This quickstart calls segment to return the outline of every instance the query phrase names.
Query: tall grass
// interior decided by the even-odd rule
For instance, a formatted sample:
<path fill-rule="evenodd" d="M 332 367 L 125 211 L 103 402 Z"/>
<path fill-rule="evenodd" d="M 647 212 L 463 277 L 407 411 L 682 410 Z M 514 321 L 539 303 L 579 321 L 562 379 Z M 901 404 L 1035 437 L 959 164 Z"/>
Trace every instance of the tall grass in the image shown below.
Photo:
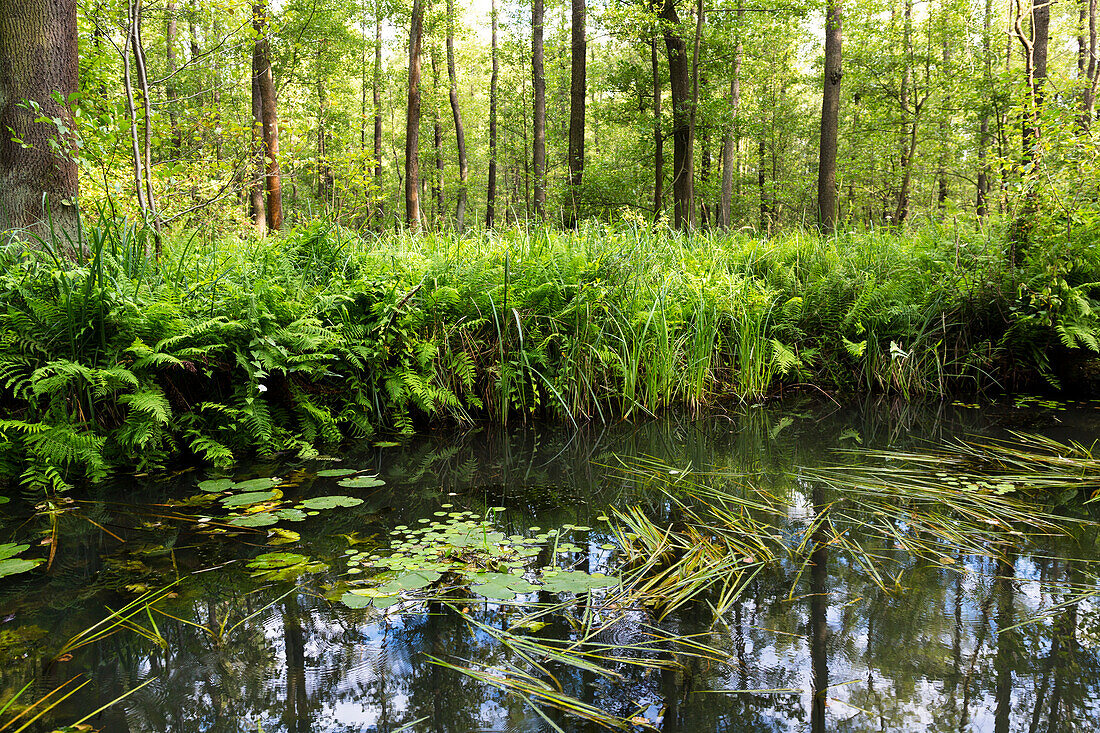
<path fill-rule="evenodd" d="M 20 475 L 26 485 L 59 490 L 76 474 L 98 479 L 116 465 L 158 466 L 184 453 L 217 464 L 230 464 L 243 451 L 312 453 L 317 445 L 382 429 L 412 430 L 418 421 L 554 417 L 576 421 L 650 415 L 677 403 L 697 409 L 722 400 L 755 400 L 792 383 L 808 382 L 827 390 L 876 390 L 912 397 L 996 388 L 1021 373 L 1049 370 L 1051 347 L 1066 348 L 1067 320 L 1025 294 L 1020 283 L 1040 276 L 1005 268 L 1000 240 L 982 233 L 856 233 L 826 238 L 801 231 L 766 241 L 741 234 L 680 235 L 659 229 L 590 227 L 573 232 L 507 230 L 457 235 L 405 233 L 364 239 L 320 222 L 269 240 L 210 238 L 200 231 L 164 237 L 162 258 L 152 260 L 145 231 L 127 223 L 104 221 L 86 228 L 87 256 L 72 262 L 43 249 L 0 251 L 0 438 L 0 474 Z M 1096 330 L 1089 283 L 1100 279 L 1100 263 L 1073 282 L 1072 334 Z"/>

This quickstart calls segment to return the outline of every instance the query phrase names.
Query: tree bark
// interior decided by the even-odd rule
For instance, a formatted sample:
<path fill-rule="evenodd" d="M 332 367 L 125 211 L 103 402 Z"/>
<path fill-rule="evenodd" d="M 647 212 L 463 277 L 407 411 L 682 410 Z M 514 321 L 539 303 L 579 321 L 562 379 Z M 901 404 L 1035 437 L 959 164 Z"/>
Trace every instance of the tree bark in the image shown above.
<path fill-rule="evenodd" d="M 79 248 L 78 179 L 72 139 L 60 133 L 54 122 L 35 122 L 41 116 L 60 119 L 65 127 L 71 128 L 73 123 L 67 100 L 78 90 L 76 0 L 0 0 L 0 179 L 0 230 L 24 229 L 47 240 L 50 235 L 50 221 L 60 243 L 68 239 Z M 24 108 L 24 99 L 39 105 L 40 112 Z M 55 92 L 62 98 L 61 104 L 52 97 Z"/>
<path fill-rule="evenodd" d="M 421 74 L 421 49 L 423 30 L 423 7 L 422 0 L 413 0 L 409 45 L 408 82 L 405 159 L 405 186 L 406 224 L 411 229 L 419 229 L 421 225 L 419 194 L 419 163 L 418 152 L 421 105 L 420 80 Z"/>
<path fill-rule="evenodd" d="M 254 229 L 259 236 L 265 236 L 267 229 L 267 220 L 264 196 L 265 186 L 265 172 L 263 134 L 263 119 L 262 98 L 260 90 L 260 77 L 262 73 L 259 56 L 254 52 L 252 56 L 251 91 L 252 122 L 251 133 L 252 164 L 249 188 L 249 198 Z"/>
<path fill-rule="evenodd" d="M 1082 15 L 1087 16 L 1082 23 L 1082 27 L 1087 23 L 1088 32 L 1087 49 L 1084 54 L 1085 58 L 1079 58 L 1079 73 L 1083 73 L 1081 104 L 1081 112 L 1079 117 L 1080 127 L 1084 130 L 1088 130 L 1095 116 L 1095 102 L 1100 71 L 1098 67 L 1097 28 L 1097 0 L 1082 0 Z M 1087 2 L 1087 14 L 1084 6 Z"/>
<path fill-rule="evenodd" d="M 655 148 L 654 159 L 654 219 L 660 218 L 664 207 L 663 194 L 664 152 L 661 120 L 662 112 L 662 87 L 660 81 L 660 69 L 658 61 L 657 44 L 656 37 L 650 41 L 651 53 L 652 87 L 653 105 L 653 131 Z"/>
<path fill-rule="evenodd" d="M 258 72 L 258 83 L 261 102 L 264 148 L 266 168 L 265 174 L 267 229 L 278 233 L 282 226 L 283 216 L 281 190 L 281 177 L 279 161 L 279 138 L 275 88 L 272 71 L 270 46 L 267 34 L 269 29 L 267 0 L 253 4 L 253 26 L 257 34 L 253 50 L 255 67 Z"/>
<path fill-rule="evenodd" d="M 836 172 L 839 113 L 842 72 L 842 23 L 843 13 L 842 0 L 827 0 L 826 10 L 825 51 L 818 173 L 818 222 L 825 231 L 834 230 L 836 223 Z"/>
<path fill-rule="evenodd" d="M 447 31 L 446 46 L 450 104 L 456 133 L 456 141 L 459 169 L 459 186 L 456 211 L 456 225 L 459 232 L 464 231 L 465 215 L 467 203 L 468 167 L 465 133 L 459 104 L 457 76 L 454 51 L 454 19 L 455 13 L 454 0 L 447 0 Z"/>
<path fill-rule="evenodd" d="M 432 103 L 433 145 L 435 174 L 431 186 L 434 208 L 433 224 L 436 229 L 441 229 L 445 215 L 444 186 L 444 163 L 442 151 L 442 130 L 439 109 L 439 74 L 436 48 L 433 43 L 430 48 L 430 60 L 432 71 Z"/>
<path fill-rule="evenodd" d="M 316 55 L 316 71 L 317 75 L 316 84 L 318 101 L 317 132 L 317 157 L 318 175 L 317 188 L 319 200 L 326 203 L 331 203 L 334 185 L 333 173 L 328 160 L 327 137 L 327 118 L 328 92 L 326 84 L 325 61 L 325 56 L 327 49 L 327 40 L 323 39 L 317 44 Z"/>
<path fill-rule="evenodd" d="M 533 108 L 533 132 L 532 173 L 534 180 L 534 212 L 537 219 L 544 220 L 546 216 L 545 206 L 546 202 L 546 109 L 543 35 L 544 31 L 544 0 L 533 0 L 532 11 L 532 78 L 534 99 Z"/>
<path fill-rule="evenodd" d="M 570 225 L 575 227 L 577 215 L 577 200 L 583 179 L 584 159 L 586 97 L 587 93 L 586 74 L 587 49 L 586 34 L 586 0 L 572 0 L 571 35 L 570 119 L 569 124 L 569 141 L 568 158 L 571 207 Z"/>
<path fill-rule="evenodd" d="M 984 219 L 988 214 L 989 173 L 988 152 L 990 145 L 990 113 L 989 106 L 992 100 L 988 98 L 982 101 L 982 110 L 979 128 L 979 144 L 978 157 L 979 167 L 977 180 L 976 207 L 977 216 Z M 982 48 L 985 79 L 987 94 L 992 97 L 992 19 L 993 13 L 992 0 L 985 0 L 983 20 Z"/>
<path fill-rule="evenodd" d="M 485 227 L 491 230 L 496 222 L 496 118 L 497 94 L 497 82 L 500 70 L 500 61 L 496 35 L 497 30 L 496 7 L 496 0 L 492 0 L 491 12 L 493 27 L 493 76 L 489 77 L 488 90 L 488 188 L 485 198 Z"/>
<path fill-rule="evenodd" d="M 675 0 L 664 0 L 659 16 L 664 21 L 662 28 L 669 63 L 673 113 L 673 131 L 674 152 L 673 171 L 674 225 L 677 230 L 686 230 L 692 225 L 693 219 L 692 203 L 693 187 L 692 113 L 690 109 L 690 83 L 686 44 L 679 31 L 680 22 L 676 11 Z"/>
<path fill-rule="evenodd" d="M 723 177 L 718 216 L 718 225 L 725 230 L 731 227 L 731 203 L 732 199 L 736 144 L 739 133 L 737 119 L 739 111 L 742 44 L 740 25 L 744 17 L 744 11 L 740 0 L 738 3 L 737 22 L 731 72 L 728 113 L 729 117 L 724 130 L 721 153 Z"/>
<path fill-rule="evenodd" d="M 176 48 L 178 23 L 177 18 L 178 6 L 175 0 L 169 0 L 166 6 L 167 13 L 165 43 L 166 49 L 166 64 L 167 78 L 165 83 L 166 105 L 169 117 L 171 130 L 171 147 L 178 155 L 182 142 L 178 119 L 177 93 L 174 75 L 177 70 Z"/>

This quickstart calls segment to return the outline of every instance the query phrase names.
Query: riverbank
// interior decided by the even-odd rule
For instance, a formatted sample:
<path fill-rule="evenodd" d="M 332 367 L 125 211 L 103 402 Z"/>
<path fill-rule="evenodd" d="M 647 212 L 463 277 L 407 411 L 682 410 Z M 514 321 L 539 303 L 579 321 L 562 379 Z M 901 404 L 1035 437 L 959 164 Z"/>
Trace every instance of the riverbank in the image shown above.
<path fill-rule="evenodd" d="M 0 417 L 0 473 L 35 489 L 61 490 L 72 480 L 98 480 L 117 468 L 151 469 L 187 457 L 225 467 L 247 452 L 313 454 L 319 446 L 380 431 L 409 431 L 428 421 L 551 419 L 575 422 L 643 417 L 674 405 L 696 408 L 739 400 L 755 400 L 791 388 L 896 394 L 905 398 L 983 393 L 1057 381 L 1063 362 L 1096 351 L 1097 320 L 1091 283 L 1100 282 L 1100 256 L 1093 249 L 1049 253 L 1014 268 L 1005 263 L 1003 239 L 994 233 L 927 229 L 913 235 L 861 231 L 827 238 L 799 231 L 766 241 L 743 234 L 678 236 L 661 229 L 591 227 L 575 233 L 512 230 L 462 237 L 434 234 L 363 239 L 318 223 L 269 240 L 205 240 L 201 231 L 166 239 L 160 263 L 148 259 L 142 231 L 109 222 L 91 230 L 88 260 L 73 266 L 41 251 L 0 254 Z"/>

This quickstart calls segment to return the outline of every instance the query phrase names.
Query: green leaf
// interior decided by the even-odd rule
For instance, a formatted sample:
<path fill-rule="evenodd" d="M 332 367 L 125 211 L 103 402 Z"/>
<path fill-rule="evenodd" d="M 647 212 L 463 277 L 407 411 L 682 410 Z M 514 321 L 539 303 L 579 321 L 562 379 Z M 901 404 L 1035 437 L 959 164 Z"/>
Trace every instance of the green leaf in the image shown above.
<path fill-rule="evenodd" d="M 247 564 L 247 567 L 257 569 L 269 569 L 286 567 L 309 561 L 308 557 L 297 553 L 279 552 L 273 552 L 259 555 Z"/>
<path fill-rule="evenodd" d="M 371 607 L 374 598 L 352 592 L 346 592 L 340 599 L 343 604 L 353 609 L 361 609 Z"/>
<path fill-rule="evenodd" d="M 578 593 L 584 592 L 594 589 L 617 585 L 619 581 L 615 578 L 598 573 L 591 574 L 580 571 L 553 571 L 544 574 L 542 578 L 543 590 L 554 593 L 563 593 L 567 592 Z"/>
<path fill-rule="evenodd" d="M 267 512 L 258 513 L 234 518 L 229 521 L 230 525 L 246 528 L 256 528 L 274 525 L 279 520 L 276 516 Z"/>
<path fill-rule="evenodd" d="M 278 510 L 275 514 L 280 519 L 290 521 L 304 521 L 307 517 L 306 513 L 298 509 L 290 508 Z"/>
<path fill-rule="evenodd" d="M 267 501 L 278 499 L 282 497 L 282 492 L 278 490 L 273 490 L 269 491 L 256 491 L 225 497 L 220 500 L 224 507 L 231 508 L 247 506 Z"/>
<path fill-rule="evenodd" d="M 30 548 L 30 545 L 24 544 L 20 545 L 8 543 L 10 544 L 0 544 L 0 560 L 3 560 L 12 557 Z"/>
<path fill-rule="evenodd" d="M 0 578 L 28 571 L 32 569 L 43 562 L 42 560 L 29 560 L 17 558 L 0 559 Z"/>
<path fill-rule="evenodd" d="M 280 483 L 281 480 L 277 478 L 257 478 L 237 483 L 233 488 L 242 491 L 256 491 L 268 489 Z"/>
<path fill-rule="evenodd" d="M 376 477 L 368 476 L 360 476 L 358 477 L 342 479 L 337 483 L 341 486 L 347 488 L 373 488 L 385 485 L 384 481 Z"/>
<path fill-rule="evenodd" d="M 209 493 L 218 493 L 224 491 L 230 490 L 236 486 L 234 482 L 227 478 L 213 479 L 203 481 L 198 484 L 198 488 L 203 491 Z"/>
<path fill-rule="evenodd" d="M 350 476 L 359 472 L 352 469 L 326 469 L 317 472 L 315 476 L 322 477 L 341 477 Z"/>
<path fill-rule="evenodd" d="M 325 510 L 340 507 L 353 507 L 363 503 L 362 499 L 340 495 L 316 497 L 304 500 L 298 505 L 301 507 L 308 510 Z"/>

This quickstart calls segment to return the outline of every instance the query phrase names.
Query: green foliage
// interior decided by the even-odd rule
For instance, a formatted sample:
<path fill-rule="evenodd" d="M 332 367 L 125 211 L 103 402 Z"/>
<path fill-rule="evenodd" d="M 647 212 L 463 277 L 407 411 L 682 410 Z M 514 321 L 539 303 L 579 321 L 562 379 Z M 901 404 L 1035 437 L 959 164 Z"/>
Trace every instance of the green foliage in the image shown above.
<path fill-rule="evenodd" d="M 1096 284 L 1100 279 L 1100 260 L 1084 240 L 1067 244 L 1054 259 L 1036 257 L 1013 269 L 1005 261 L 1003 241 L 991 233 L 929 230 L 921 235 L 868 232 L 827 238 L 800 232 L 765 241 L 740 234 L 674 235 L 659 226 L 586 227 L 576 232 L 500 231 L 489 237 L 397 236 L 384 241 L 349 238 L 331 229 L 315 228 L 263 242 L 166 238 L 159 265 L 124 256 L 127 227 L 105 221 L 91 228 L 100 247 L 84 261 L 67 264 L 43 252 L 8 253 L 0 280 L 0 472 L 40 491 L 62 491 L 74 480 L 101 480 L 115 467 L 157 468 L 187 456 L 224 468 L 247 453 L 315 455 L 319 447 L 383 430 L 408 432 L 432 420 L 466 423 L 477 417 L 581 420 L 652 414 L 676 404 L 697 408 L 726 399 L 757 400 L 786 383 L 809 382 L 826 389 L 877 390 L 912 397 L 1007 386 L 1039 373 L 1054 379 L 1066 355 L 1098 346 Z M 348 487 L 368 488 L 372 477 L 346 477 Z"/>

